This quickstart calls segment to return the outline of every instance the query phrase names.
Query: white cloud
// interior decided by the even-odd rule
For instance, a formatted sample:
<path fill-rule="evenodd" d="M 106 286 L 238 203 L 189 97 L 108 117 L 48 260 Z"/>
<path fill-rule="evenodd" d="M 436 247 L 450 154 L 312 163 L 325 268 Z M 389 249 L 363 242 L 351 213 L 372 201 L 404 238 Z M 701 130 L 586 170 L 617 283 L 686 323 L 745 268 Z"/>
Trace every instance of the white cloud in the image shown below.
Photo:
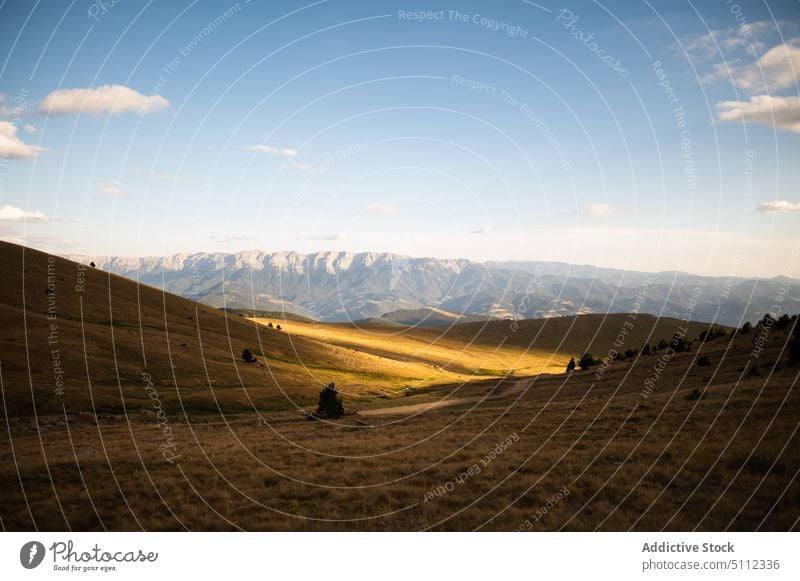
<path fill-rule="evenodd" d="M 30 124 L 26 124 L 25 126 L 24 124 L 24 130 L 29 134 L 35 134 L 38 132 L 37 131 L 36 127 Z"/>
<path fill-rule="evenodd" d="M 27 159 L 33 157 L 43 149 L 34 145 L 24 143 L 17 135 L 17 127 L 12 123 L 8 121 L 0 121 L 0 158 L 21 159 Z"/>
<path fill-rule="evenodd" d="M 485 225 L 473 230 L 469 231 L 468 234 L 475 235 L 487 235 L 491 234 L 492 231 L 490 226 L 486 225 Z"/>
<path fill-rule="evenodd" d="M 105 85 L 95 88 L 60 89 L 52 92 L 40 103 L 39 108 L 42 113 L 50 115 L 62 115 L 78 113 L 87 113 L 98 115 L 105 113 L 116 114 L 121 114 L 125 112 L 134 112 L 145 114 L 161 111 L 169 106 L 169 101 L 160 95 L 144 95 L 135 90 L 123 85 Z"/>
<path fill-rule="evenodd" d="M 124 193 L 120 188 L 117 182 L 108 182 L 106 183 L 102 183 L 97 185 L 96 192 L 99 194 L 108 196 L 117 197 L 122 196 Z"/>
<path fill-rule="evenodd" d="M 587 215 L 595 217 L 606 217 L 612 214 L 613 210 L 611 206 L 605 203 L 589 203 L 584 206 L 584 211 Z"/>
<path fill-rule="evenodd" d="M 751 47 L 758 52 L 765 48 L 764 40 L 767 35 L 777 32 L 776 22 L 768 21 L 759 21 L 742 26 L 738 26 L 725 29 L 712 30 L 706 33 L 687 36 L 682 38 L 679 45 L 673 47 L 677 52 L 684 51 L 695 60 L 708 60 L 724 56 L 729 61 L 734 51 L 749 51 Z M 781 23 L 782 29 L 790 23 Z"/>
<path fill-rule="evenodd" d="M 793 87 L 799 82 L 800 70 L 800 47 L 784 43 L 773 47 L 761 56 L 754 64 L 742 68 L 734 73 L 737 85 L 747 90 L 761 92 L 765 91 L 774 92 L 778 90 Z"/>
<path fill-rule="evenodd" d="M 772 202 L 768 202 L 760 204 L 756 207 L 756 210 L 763 213 L 800 213 L 800 203 L 796 203 L 787 201 L 776 201 Z"/>
<path fill-rule="evenodd" d="M 362 210 L 365 213 L 375 215 L 395 215 L 399 213 L 399 208 L 391 204 L 380 203 L 376 204 L 368 204 L 363 207 Z"/>
<path fill-rule="evenodd" d="M 268 145 L 249 145 L 242 148 L 245 151 L 261 153 L 267 153 L 269 154 L 287 157 L 293 157 L 298 155 L 298 151 L 288 148 L 275 148 Z"/>
<path fill-rule="evenodd" d="M 744 121 L 750 123 L 760 123 L 780 129 L 796 132 L 800 132 L 800 97 L 796 96 L 785 97 L 765 95 L 751 97 L 749 101 L 725 101 L 717 103 L 718 119 L 723 122 L 729 122 Z"/>
<path fill-rule="evenodd" d="M 3 93 L 0 93 L 0 117 L 21 117 L 24 113 L 24 108 L 20 106 L 14 106 L 12 107 L 5 105 L 7 95 Z"/>
<path fill-rule="evenodd" d="M 0 221 L 5 222 L 44 222 L 48 220 L 48 217 L 43 213 L 36 211 L 27 211 L 17 207 L 6 204 L 0 207 Z"/>

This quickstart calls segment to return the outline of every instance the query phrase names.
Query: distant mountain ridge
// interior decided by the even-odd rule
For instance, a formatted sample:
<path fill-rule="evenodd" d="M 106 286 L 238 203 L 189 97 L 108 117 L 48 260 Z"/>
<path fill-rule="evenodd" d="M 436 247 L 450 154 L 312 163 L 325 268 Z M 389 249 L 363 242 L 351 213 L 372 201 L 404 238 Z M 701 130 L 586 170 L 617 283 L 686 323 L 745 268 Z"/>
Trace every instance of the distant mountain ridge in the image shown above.
<path fill-rule="evenodd" d="M 430 308 L 461 315 L 501 318 L 535 318 L 591 313 L 639 311 L 643 313 L 735 325 L 758 319 L 778 302 L 785 312 L 800 312 L 800 296 L 796 280 L 781 277 L 762 279 L 708 277 L 678 272 L 649 273 L 554 262 L 495 262 L 481 263 L 464 259 L 416 258 L 388 253 L 319 252 L 307 254 L 296 252 L 251 251 L 232 253 L 184 253 L 161 257 L 68 256 L 83 263 L 94 261 L 97 267 L 216 307 L 284 311 L 323 321 L 352 321 L 377 318 L 396 312 Z M 403 319 L 403 314 L 385 317 Z"/>

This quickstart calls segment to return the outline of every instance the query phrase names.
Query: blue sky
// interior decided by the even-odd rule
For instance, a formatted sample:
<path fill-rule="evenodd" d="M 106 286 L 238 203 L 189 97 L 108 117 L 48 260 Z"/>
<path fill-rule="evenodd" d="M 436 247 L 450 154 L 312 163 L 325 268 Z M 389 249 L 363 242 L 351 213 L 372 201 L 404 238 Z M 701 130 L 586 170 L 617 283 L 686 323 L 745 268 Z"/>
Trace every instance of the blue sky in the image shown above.
<path fill-rule="evenodd" d="M 55 2 L 3 2 L 0 17 L 0 237 L 61 253 L 144 255 L 251 249 L 385 251 L 440 257 L 552 260 L 646 270 L 678 270 L 719 275 L 800 276 L 800 223 L 800 100 L 796 75 L 800 68 L 800 3 L 795 1 L 689 3 L 677 2 L 535 3 L 524 1 L 486 2 L 233 2 Z"/>

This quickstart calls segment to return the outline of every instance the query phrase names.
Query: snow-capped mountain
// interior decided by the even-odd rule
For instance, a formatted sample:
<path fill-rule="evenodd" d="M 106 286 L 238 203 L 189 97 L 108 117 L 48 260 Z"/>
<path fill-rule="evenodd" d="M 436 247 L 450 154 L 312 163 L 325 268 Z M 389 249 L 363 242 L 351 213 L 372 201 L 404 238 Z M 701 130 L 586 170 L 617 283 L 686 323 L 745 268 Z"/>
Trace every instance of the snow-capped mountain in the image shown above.
<path fill-rule="evenodd" d="M 344 321 L 378 317 L 394 311 L 431 307 L 452 313 L 521 318 L 536 318 L 591 312 L 639 312 L 735 325 L 762 317 L 775 303 L 775 297 L 781 294 L 783 312 L 800 312 L 800 298 L 795 281 L 781 277 L 765 280 L 705 277 L 673 272 L 647 273 L 550 262 L 480 263 L 463 259 L 415 258 L 387 253 L 319 252 L 315 253 L 246 251 L 235 253 L 184 253 L 161 257 L 111 257 L 69 256 L 74 260 L 96 263 L 97 267 L 217 307 L 282 310 L 327 321 Z"/>

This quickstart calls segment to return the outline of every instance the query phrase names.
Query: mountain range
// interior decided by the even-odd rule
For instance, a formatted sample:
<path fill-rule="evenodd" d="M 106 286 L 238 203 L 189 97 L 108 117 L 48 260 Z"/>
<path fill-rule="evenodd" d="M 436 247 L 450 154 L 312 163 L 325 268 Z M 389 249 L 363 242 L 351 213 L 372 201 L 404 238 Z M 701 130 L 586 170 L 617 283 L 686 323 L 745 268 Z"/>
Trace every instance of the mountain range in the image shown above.
<path fill-rule="evenodd" d="M 84 264 L 93 261 L 98 268 L 219 308 L 285 311 L 322 321 L 335 322 L 382 318 L 388 322 L 414 324 L 416 319 L 443 323 L 486 318 L 528 319 L 589 313 L 636 312 L 737 326 L 748 320 L 755 321 L 778 305 L 780 312 L 800 313 L 800 297 L 795 289 L 799 281 L 783 277 L 756 279 L 737 277 L 709 277 L 680 272 L 650 273 L 553 262 L 477 262 L 464 259 L 415 258 L 388 253 L 319 252 L 315 253 L 246 251 L 234 253 L 184 253 L 161 257 L 68 256 Z"/>

